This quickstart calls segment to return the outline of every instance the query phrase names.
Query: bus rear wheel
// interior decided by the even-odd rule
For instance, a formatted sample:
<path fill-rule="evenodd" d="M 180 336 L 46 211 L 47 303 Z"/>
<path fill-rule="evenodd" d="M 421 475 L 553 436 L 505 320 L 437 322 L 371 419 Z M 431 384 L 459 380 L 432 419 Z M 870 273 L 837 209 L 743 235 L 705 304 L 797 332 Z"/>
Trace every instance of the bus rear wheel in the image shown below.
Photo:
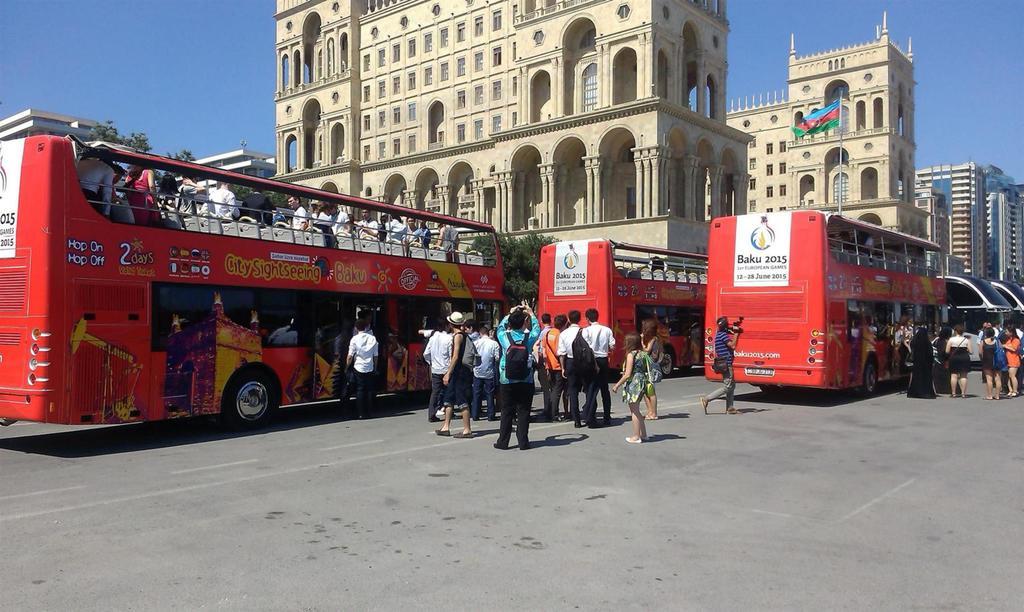
<path fill-rule="evenodd" d="M 878 379 L 877 368 L 874 361 L 869 361 L 865 364 L 862 379 L 862 384 L 860 390 L 861 394 L 865 396 L 873 396 L 877 389 Z"/>
<path fill-rule="evenodd" d="M 665 350 L 662 355 L 659 366 L 664 378 L 670 376 L 675 368 L 675 363 L 674 356 L 671 351 Z"/>
<path fill-rule="evenodd" d="M 231 429 L 255 429 L 266 425 L 279 404 L 277 389 L 269 375 L 259 370 L 251 369 L 235 374 L 229 382 L 222 397 L 221 416 L 223 423 Z"/>

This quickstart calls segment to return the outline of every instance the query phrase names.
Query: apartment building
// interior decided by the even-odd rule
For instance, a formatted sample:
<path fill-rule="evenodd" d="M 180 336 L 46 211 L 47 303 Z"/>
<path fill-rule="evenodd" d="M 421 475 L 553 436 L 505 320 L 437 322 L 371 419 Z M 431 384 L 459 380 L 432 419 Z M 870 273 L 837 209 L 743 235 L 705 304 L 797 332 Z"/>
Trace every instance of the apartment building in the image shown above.
<path fill-rule="evenodd" d="M 747 135 L 725 123 L 728 22 L 725 0 L 637 0 L 489 1 L 381 0 L 377 1 L 277 0 L 276 119 L 278 177 L 303 184 L 489 222 L 505 233 L 541 231 L 562 238 L 605 237 L 692 250 L 705 248 L 709 217 L 745 211 Z"/>
<path fill-rule="evenodd" d="M 950 225 L 950 254 L 964 262 L 965 273 L 985 275 L 987 270 L 987 253 L 986 242 L 988 222 L 984 200 L 984 177 L 980 167 L 973 162 L 956 165 L 937 165 L 916 170 L 915 188 L 919 190 L 933 188 L 944 194 L 949 207 Z"/>

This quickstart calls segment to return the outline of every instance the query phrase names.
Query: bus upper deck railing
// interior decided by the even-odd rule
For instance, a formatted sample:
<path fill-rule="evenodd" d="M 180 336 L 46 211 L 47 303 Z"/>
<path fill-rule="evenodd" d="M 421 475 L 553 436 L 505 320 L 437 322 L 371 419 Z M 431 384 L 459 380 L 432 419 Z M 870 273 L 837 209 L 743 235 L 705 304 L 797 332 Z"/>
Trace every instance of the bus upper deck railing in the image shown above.
<path fill-rule="evenodd" d="M 829 248 L 833 258 L 837 262 L 917 275 L 935 276 L 941 273 L 937 263 L 938 254 L 923 251 L 919 254 L 912 254 L 908 252 L 902 252 L 845 241 L 835 238 L 829 238 Z"/>
<path fill-rule="evenodd" d="M 444 239 L 438 226 L 430 228 L 429 238 L 414 234 L 415 228 L 406 225 L 404 231 L 394 231 L 386 227 L 371 228 L 362 226 L 349 215 L 348 223 L 340 223 L 335 220 L 296 215 L 292 210 L 279 207 L 272 211 L 247 209 L 239 201 L 233 209 L 238 209 L 239 216 L 220 216 L 210 211 L 219 204 L 202 194 L 165 193 L 135 190 L 126 186 L 117 185 L 112 188 L 111 202 L 85 197 L 95 209 L 115 223 L 140 225 L 135 219 L 146 217 L 154 219 L 147 225 L 172 230 L 245 238 L 280 243 L 338 249 L 357 252 L 388 255 L 433 261 L 495 267 L 497 258 L 486 253 L 487 245 L 478 243 L 476 238 L 482 238 L 496 249 L 493 234 L 463 228 L 458 230 L 458 239 L 454 241 Z M 128 198 L 133 192 L 143 199 L 151 195 L 153 207 L 130 204 Z M 275 219 L 268 224 L 261 221 L 263 214 L 271 214 Z M 83 181 L 82 186 L 87 189 L 104 187 Z"/>

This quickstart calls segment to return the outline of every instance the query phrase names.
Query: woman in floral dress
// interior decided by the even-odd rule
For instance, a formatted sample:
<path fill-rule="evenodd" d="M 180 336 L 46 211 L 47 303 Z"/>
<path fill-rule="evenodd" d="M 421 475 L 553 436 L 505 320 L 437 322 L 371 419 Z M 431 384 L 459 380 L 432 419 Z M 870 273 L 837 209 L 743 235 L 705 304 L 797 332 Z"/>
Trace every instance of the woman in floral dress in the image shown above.
<path fill-rule="evenodd" d="M 640 336 L 634 332 L 626 335 L 624 340 L 625 360 L 622 370 L 622 377 L 613 387 L 613 392 L 618 392 L 619 388 L 623 389 L 623 401 L 627 403 L 631 413 L 633 428 L 633 436 L 625 438 L 627 442 L 633 444 L 640 444 L 647 439 L 644 415 L 640 413 L 640 403 L 642 399 L 654 393 L 654 387 L 651 376 L 651 368 L 655 367 L 649 354 L 642 350 Z"/>

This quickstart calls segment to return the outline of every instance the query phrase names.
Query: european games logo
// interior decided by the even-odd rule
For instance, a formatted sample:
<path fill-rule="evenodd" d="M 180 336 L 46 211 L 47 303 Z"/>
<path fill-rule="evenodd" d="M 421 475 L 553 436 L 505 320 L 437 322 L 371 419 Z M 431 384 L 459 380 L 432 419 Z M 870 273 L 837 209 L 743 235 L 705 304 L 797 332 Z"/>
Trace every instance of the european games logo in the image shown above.
<path fill-rule="evenodd" d="M 775 240 L 775 231 L 768 225 L 766 216 L 762 216 L 760 225 L 752 233 L 750 238 L 751 244 L 755 249 L 762 251 L 766 250 L 772 246 Z"/>
<path fill-rule="evenodd" d="M 574 251 L 574 247 L 570 242 L 569 247 L 569 252 L 564 256 L 563 260 L 563 264 L 566 269 L 571 270 L 575 269 L 576 265 L 578 264 L 579 258 L 578 254 Z"/>

